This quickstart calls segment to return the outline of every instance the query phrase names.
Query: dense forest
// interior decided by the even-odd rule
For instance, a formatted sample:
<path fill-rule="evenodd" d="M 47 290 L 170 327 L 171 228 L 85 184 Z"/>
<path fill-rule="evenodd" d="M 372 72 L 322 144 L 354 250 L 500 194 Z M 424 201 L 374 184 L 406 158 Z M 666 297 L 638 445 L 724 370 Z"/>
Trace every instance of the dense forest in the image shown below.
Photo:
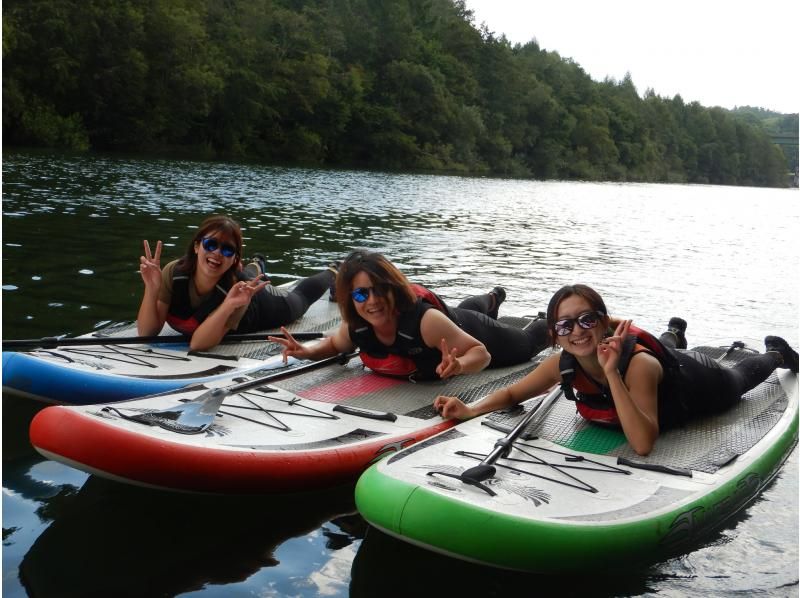
<path fill-rule="evenodd" d="M 257 159 L 264 162 L 476 173 L 554 179 L 711 183 L 741 185 L 786 186 L 788 163 L 783 151 L 771 142 L 769 127 L 797 131 L 797 115 L 777 115 L 768 127 L 758 109 L 733 111 L 657 96 L 650 89 L 639 95 L 632 79 L 593 81 L 578 64 L 532 42 L 517 46 L 477 25 L 463 0 L 6 0 L 3 4 L 3 128 L 4 145 L 166 153 L 211 158 Z"/>

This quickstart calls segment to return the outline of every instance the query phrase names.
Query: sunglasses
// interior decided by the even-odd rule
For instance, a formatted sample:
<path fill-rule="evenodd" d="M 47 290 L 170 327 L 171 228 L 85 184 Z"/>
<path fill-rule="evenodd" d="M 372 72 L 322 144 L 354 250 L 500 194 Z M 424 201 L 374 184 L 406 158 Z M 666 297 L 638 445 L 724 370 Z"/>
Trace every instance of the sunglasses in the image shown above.
<path fill-rule="evenodd" d="M 202 239 L 201 243 L 203 248 L 208 252 L 215 252 L 218 248 L 223 257 L 232 257 L 237 254 L 237 249 L 235 246 L 228 243 L 220 243 L 219 239 L 206 237 Z"/>
<path fill-rule="evenodd" d="M 556 321 L 554 326 L 557 336 L 566 336 L 572 332 L 576 323 L 583 329 L 592 329 L 596 327 L 601 319 L 605 314 L 598 311 L 589 311 L 581 314 L 574 318 L 567 318 Z"/>
<path fill-rule="evenodd" d="M 353 300 L 358 303 L 362 303 L 366 302 L 371 292 L 377 297 L 382 297 L 386 295 L 386 290 L 378 287 L 359 287 L 354 289 L 351 293 Z"/>

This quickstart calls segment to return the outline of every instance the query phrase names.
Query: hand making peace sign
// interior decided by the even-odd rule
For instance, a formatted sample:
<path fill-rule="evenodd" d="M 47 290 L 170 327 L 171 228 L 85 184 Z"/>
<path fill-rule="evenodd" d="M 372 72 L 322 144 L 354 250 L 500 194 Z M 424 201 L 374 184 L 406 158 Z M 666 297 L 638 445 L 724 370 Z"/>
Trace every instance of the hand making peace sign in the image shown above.
<path fill-rule="evenodd" d="M 140 257 L 140 273 L 146 288 L 157 290 L 160 288 L 162 279 L 160 263 L 162 248 L 162 241 L 157 241 L 155 255 L 152 255 L 148 240 L 143 240 L 144 255 Z"/>

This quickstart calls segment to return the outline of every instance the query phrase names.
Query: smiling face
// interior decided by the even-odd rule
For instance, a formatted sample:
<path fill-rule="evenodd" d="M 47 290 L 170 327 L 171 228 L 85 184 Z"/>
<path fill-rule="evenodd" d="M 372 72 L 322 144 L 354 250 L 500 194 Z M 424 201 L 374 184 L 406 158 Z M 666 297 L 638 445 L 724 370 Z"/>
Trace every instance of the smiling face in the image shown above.
<path fill-rule="evenodd" d="M 384 286 L 373 282 L 368 273 L 362 270 L 355 275 L 352 280 L 350 291 L 358 288 L 370 290 L 365 302 L 358 302 L 351 297 L 356 312 L 359 316 L 376 329 L 384 329 L 395 325 L 395 311 L 390 296 L 385 296 L 381 290 Z M 378 293 L 374 292 L 378 286 Z"/>
<path fill-rule="evenodd" d="M 599 318 L 597 325 L 593 328 L 586 329 L 577 324 L 574 320 L 582 314 L 595 312 L 595 308 L 583 297 L 574 294 L 566 297 L 558 304 L 555 314 L 556 321 L 567 319 L 573 319 L 572 331 L 568 334 L 563 336 L 556 336 L 556 342 L 563 349 L 577 357 L 595 355 L 599 342 L 603 339 L 607 323 L 607 317 Z"/>
<path fill-rule="evenodd" d="M 381 254 L 365 249 L 360 249 L 352 252 L 341 262 L 336 280 L 336 295 L 343 320 L 350 325 L 359 326 L 364 322 L 374 326 L 378 325 L 382 326 L 390 320 L 395 327 L 398 314 L 414 308 L 417 298 L 405 275 Z M 365 289 L 363 296 L 367 299 L 363 302 L 355 301 L 351 292 L 358 288 Z M 370 290 L 375 287 L 380 295 L 376 296 Z M 387 334 L 391 332 L 391 328 L 387 328 Z M 384 321 L 378 322 L 380 316 Z"/>
<path fill-rule="evenodd" d="M 239 269 L 243 244 L 241 229 L 237 222 L 227 216 L 215 215 L 204 220 L 194 234 L 187 246 L 186 251 L 180 262 L 181 268 L 186 269 L 193 278 L 200 276 L 196 283 L 207 292 L 208 288 L 222 281 L 231 284 L 235 283 L 235 272 Z M 224 256 L 223 252 L 231 254 L 223 248 L 222 243 L 235 250 L 234 255 Z M 203 247 L 203 239 L 214 240 L 207 248 Z"/>
<path fill-rule="evenodd" d="M 222 250 L 223 246 L 229 246 L 236 247 L 236 242 L 228 237 L 220 231 L 210 232 L 203 238 L 217 241 L 215 242 L 216 247 L 214 251 L 209 251 L 201 240 L 194 243 L 194 250 L 197 258 L 195 275 L 212 279 L 218 279 L 233 266 L 237 258 L 237 253 L 226 258 Z"/>

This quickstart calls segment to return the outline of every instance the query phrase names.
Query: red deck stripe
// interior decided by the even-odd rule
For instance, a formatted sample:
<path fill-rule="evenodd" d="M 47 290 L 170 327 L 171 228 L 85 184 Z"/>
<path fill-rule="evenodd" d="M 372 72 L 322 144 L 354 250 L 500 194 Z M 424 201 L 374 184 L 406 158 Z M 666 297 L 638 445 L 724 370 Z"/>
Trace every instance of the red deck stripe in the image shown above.
<path fill-rule="evenodd" d="M 371 373 L 365 373 L 364 375 L 348 380 L 325 384 L 297 392 L 298 396 L 323 402 L 336 403 L 346 399 L 391 388 L 407 382 L 405 380 L 376 375 Z"/>

